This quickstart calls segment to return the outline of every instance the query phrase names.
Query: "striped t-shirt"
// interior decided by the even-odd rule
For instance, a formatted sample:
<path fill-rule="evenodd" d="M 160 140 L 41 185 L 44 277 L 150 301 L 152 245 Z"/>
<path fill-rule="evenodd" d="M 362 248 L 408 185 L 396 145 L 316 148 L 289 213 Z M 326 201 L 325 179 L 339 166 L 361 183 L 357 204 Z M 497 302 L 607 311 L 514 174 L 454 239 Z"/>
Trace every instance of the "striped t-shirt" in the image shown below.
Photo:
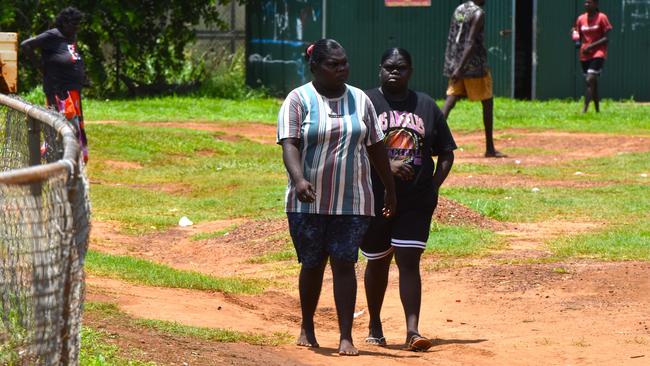
<path fill-rule="evenodd" d="M 312 185 L 316 192 L 316 200 L 311 203 L 299 202 L 290 176 L 286 193 L 286 212 L 337 215 L 374 215 L 374 205 L 369 162 L 366 147 L 383 140 L 383 132 L 378 125 L 376 113 L 370 100 L 361 89 L 346 85 L 346 91 L 341 97 L 333 99 L 327 98 L 318 93 L 311 82 L 291 91 L 280 109 L 278 119 L 277 142 L 287 138 L 296 138 L 300 140 L 299 147 L 303 169 L 303 175 Z"/>

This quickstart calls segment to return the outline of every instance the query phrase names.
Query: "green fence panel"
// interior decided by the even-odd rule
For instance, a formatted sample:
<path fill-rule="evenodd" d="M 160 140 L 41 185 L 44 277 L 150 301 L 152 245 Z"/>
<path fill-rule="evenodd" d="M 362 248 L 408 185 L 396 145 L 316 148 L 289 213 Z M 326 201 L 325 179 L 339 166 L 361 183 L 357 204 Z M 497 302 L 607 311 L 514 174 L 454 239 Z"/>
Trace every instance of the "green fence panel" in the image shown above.
<path fill-rule="evenodd" d="M 280 95 L 285 94 L 297 86 L 304 84 L 311 79 L 308 66 L 304 60 L 304 50 L 307 43 L 321 38 L 323 10 L 321 0 L 252 0 L 247 3 L 246 20 L 247 26 L 246 58 L 247 76 L 247 84 L 253 86 L 266 86 L 273 94 Z"/>
<path fill-rule="evenodd" d="M 574 98 L 580 91 L 576 89 L 577 85 L 576 75 L 582 75 L 579 66 L 575 44 L 572 40 L 570 30 L 575 22 L 578 1 L 556 0 L 537 1 L 536 52 L 536 58 L 535 97 L 539 99 L 562 98 Z"/>
<path fill-rule="evenodd" d="M 622 99 L 633 98 L 640 101 L 650 100 L 650 77 L 645 64 L 650 57 L 650 0 L 621 0 L 617 1 L 600 1 L 600 9 L 607 14 L 614 28 L 609 35 L 608 56 L 600 82 L 600 95 L 604 98 Z M 536 97 L 540 99 L 559 98 L 579 98 L 584 95 L 584 79 L 578 56 L 578 51 L 571 40 L 569 31 L 576 19 L 584 10 L 583 1 L 551 0 L 537 0 L 537 46 Z"/>
<path fill-rule="evenodd" d="M 432 5 L 427 7 L 386 7 L 383 1 L 328 1 L 327 36 L 339 40 L 347 51 L 351 67 L 350 84 L 366 89 L 378 86 L 378 73 L 381 54 L 389 47 L 401 47 L 407 49 L 412 55 L 415 73 L 411 83 L 412 88 L 423 91 L 437 97 L 443 97 L 448 82 L 442 74 L 447 35 L 451 14 L 457 3 L 456 1 L 432 1 Z"/>
<path fill-rule="evenodd" d="M 498 96 L 514 97 L 513 82 L 513 40 L 514 34 L 513 17 L 514 12 L 512 0 L 487 0 L 484 6 L 486 16 L 485 33 L 485 41 L 488 52 L 488 60 L 492 73 L 494 94 Z"/>

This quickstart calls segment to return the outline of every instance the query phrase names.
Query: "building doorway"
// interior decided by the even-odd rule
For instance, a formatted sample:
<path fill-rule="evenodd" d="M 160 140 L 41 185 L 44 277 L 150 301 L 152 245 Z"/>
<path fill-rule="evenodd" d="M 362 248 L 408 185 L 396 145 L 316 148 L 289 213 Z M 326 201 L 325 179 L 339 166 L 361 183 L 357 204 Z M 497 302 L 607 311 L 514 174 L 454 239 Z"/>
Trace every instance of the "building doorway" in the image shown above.
<path fill-rule="evenodd" d="M 533 96 L 532 90 L 533 86 L 533 48 L 534 44 L 533 29 L 533 0 L 515 0 L 515 50 L 514 73 L 515 77 L 514 84 L 514 98 L 530 100 Z"/>

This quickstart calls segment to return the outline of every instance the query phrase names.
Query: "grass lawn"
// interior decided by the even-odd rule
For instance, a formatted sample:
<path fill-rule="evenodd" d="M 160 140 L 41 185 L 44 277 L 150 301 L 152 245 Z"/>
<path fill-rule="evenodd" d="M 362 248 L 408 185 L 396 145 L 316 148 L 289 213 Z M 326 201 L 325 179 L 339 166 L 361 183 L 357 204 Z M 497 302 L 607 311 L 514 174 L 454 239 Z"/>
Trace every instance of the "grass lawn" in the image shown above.
<path fill-rule="evenodd" d="M 281 217 L 286 178 L 279 148 L 246 140 L 230 141 L 220 138 L 220 133 L 126 123 L 122 124 L 89 124 L 87 129 L 91 142 L 92 161 L 88 169 L 92 184 L 91 194 L 95 219 L 118 221 L 125 232 L 140 234 L 164 229 L 176 225 L 180 216 L 188 216 L 195 222 L 239 217 L 252 218 Z M 650 201 L 638 198 L 650 196 L 647 180 L 640 174 L 650 171 L 650 153 L 635 153 L 572 161 L 563 165 L 521 167 L 514 164 L 490 165 L 472 163 L 455 165 L 453 172 L 511 176 L 516 174 L 543 180 L 576 179 L 602 183 L 593 188 L 545 188 L 535 193 L 523 188 L 443 187 L 443 194 L 497 220 L 516 222 L 529 222 L 553 220 L 593 221 L 604 222 L 601 233 L 550 244 L 562 255 L 600 255 L 601 249 L 572 251 L 565 248 L 605 238 L 612 244 L 631 234 L 634 247 L 650 246 L 643 229 L 649 221 Z M 579 102 L 572 101 L 524 102 L 497 98 L 496 105 L 497 128 L 551 129 L 569 131 L 650 135 L 650 106 L 624 102 L 603 101 L 601 114 L 581 114 Z M 279 105 L 279 100 L 267 99 L 240 101 L 199 98 L 167 97 L 126 101 L 88 100 L 86 104 L 88 120 L 159 121 L 252 121 L 273 124 Z M 435 226 L 428 248 L 430 252 L 445 256 L 464 256 L 483 253 L 499 244 L 492 233 L 464 227 Z M 462 102 L 453 112 L 449 122 L 454 130 L 480 130 L 480 103 Z M 252 259 L 260 263 L 293 258 L 290 249 Z M 137 167 L 132 169 L 111 165 L 109 161 L 131 162 Z M 624 247 L 620 254 L 602 254 L 608 258 L 628 258 Z M 648 258 L 643 250 L 629 249 L 635 258 Z M 579 177 L 573 176 L 576 171 L 589 173 Z"/>
<path fill-rule="evenodd" d="M 146 260 L 125 256 L 111 255 L 90 250 L 87 255 L 85 266 L 87 271 L 93 275 L 115 278 L 127 281 L 151 286 L 200 290 L 209 291 L 217 291 L 227 293 L 254 294 L 263 292 L 265 286 L 262 281 L 236 278 L 219 278 L 195 272 L 178 270 L 167 266 L 154 263 Z"/>
<path fill-rule="evenodd" d="M 593 132 L 631 134 L 650 134 L 650 105 L 631 102 L 602 101 L 600 114 L 593 113 L 581 114 L 581 103 L 571 100 L 535 101 L 522 101 L 503 98 L 495 98 L 495 130 L 510 128 L 523 128 L 535 130 L 549 129 L 579 132 Z M 205 121 L 209 122 L 230 121 L 251 121 L 275 125 L 281 101 L 277 99 L 257 99 L 238 101 L 210 98 L 164 97 L 129 100 L 94 100 L 90 99 L 85 102 L 85 116 L 88 121 L 103 120 L 149 122 L 182 121 Z M 480 103 L 461 101 L 450 115 L 449 124 L 453 131 L 472 131 L 482 129 Z M 438 105 L 442 107 L 442 101 L 438 101 Z"/>
<path fill-rule="evenodd" d="M 89 316 L 120 323 L 127 323 L 129 327 L 144 331 L 151 331 L 162 336 L 168 336 L 190 340 L 205 340 L 217 342 L 239 342 L 257 345 L 277 345 L 289 343 L 292 338 L 288 333 L 257 334 L 241 332 L 225 329 L 206 328 L 187 326 L 173 322 L 133 318 L 122 312 L 114 304 L 97 302 L 86 302 L 84 311 Z M 102 329 L 97 329 L 90 326 L 83 326 L 81 332 L 81 339 L 80 366 L 152 366 L 157 364 L 153 362 L 140 361 L 149 358 L 145 353 L 132 349 L 121 349 L 109 341 L 116 336 Z"/>

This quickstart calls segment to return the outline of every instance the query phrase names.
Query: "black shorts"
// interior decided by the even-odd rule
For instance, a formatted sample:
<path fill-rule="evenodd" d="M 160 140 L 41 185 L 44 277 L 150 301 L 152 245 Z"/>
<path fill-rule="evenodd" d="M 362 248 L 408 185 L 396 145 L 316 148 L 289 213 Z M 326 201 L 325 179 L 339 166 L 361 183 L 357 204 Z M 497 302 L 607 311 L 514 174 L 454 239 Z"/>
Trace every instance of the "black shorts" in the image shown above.
<path fill-rule="evenodd" d="M 583 72 L 585 76 L 589 74 L 598 75 L 600 75 L 602 71 L 604 64 L 605 59 L 603 58 L 593 58 L 585 61 L 581 61 Z"/>
<path fill-rule="evenodd" d="M 396 247 L 412 248 L 418 250 L 425 250 L 429 235 L 432 216 L 437 204 L 437 192 L 432 189 L 410 199 L 406 200 L 398 198 L 397 214 L 389 220 L 379 214 L 373 217 L 361 244 L 361 252 L 369 261 L 383 258 L 391 254 Z M 383 202 L 375 202 L 379 205 L 383 206 Z"/>
<path fill-rule="evenodd" d="M 298 260 L 305 268 L 315 268 L 321 265 L 328 257 L 335 260 L 355 263 L 358 258 L 359 246 L 370 222 L 370 216 L 352 215 L 330 215 L 295 213 L 287 213 L 290 233 L 297 254 Z"/>

